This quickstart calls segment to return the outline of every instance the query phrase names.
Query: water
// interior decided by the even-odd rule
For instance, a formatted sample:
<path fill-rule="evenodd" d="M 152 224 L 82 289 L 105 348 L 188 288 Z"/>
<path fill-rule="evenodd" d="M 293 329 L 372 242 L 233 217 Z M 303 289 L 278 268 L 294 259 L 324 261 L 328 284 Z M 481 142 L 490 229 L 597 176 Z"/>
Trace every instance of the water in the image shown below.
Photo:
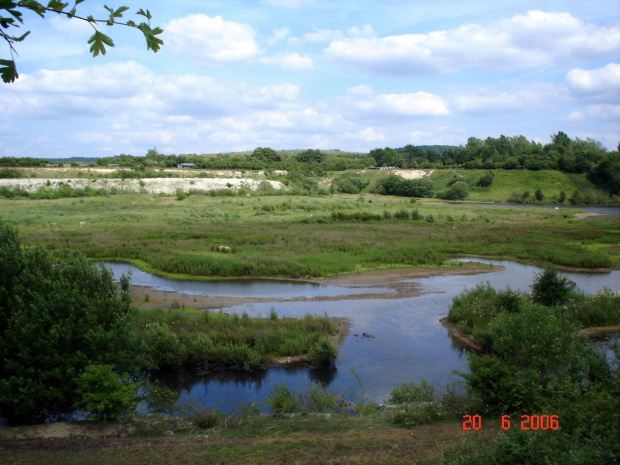
<path fill-rule="evenodd" d="M 355 287 L 330 286 L 305 282 L 301 282 L 282 280 L 267 280 L 245 279 L 203 281 L 175 280 L 164 278 L 145 272 L 132 265 L 121 263 L 104 263 L 112 271 L 116 280 L 123 274 L 131 273 L 131 284 L 150 287 L 158 290 L 193 295 L 233 297 L 277 298 L 307 298 L 330 297 L 352 294 L 375 293 L 379 292 L 392 293 L 392 289 Z"/>
<path fill-rule="evenodd" d="M 535 208 L 549 209 L 554 210 L 557 208 L 560 210 L 574 210 L 583 211 L 587 213 L 594 213 L 609 216 L 620 216 L 620 207 L 594 206 L 569 206 L 563 205 L 561 206 L 540 204 L 511 204 L 464 202 L 460 202 L 466 204 L 489 208 L 507 208 L 512 209 Z M 447 202 L 449 204 L 454 205 L 453 203 Z"/>
<path fill-rule="evenodd" d="M 285 368 L 271 368 L 250 374 L 224 371 L 202 376 L 189 373 L 161 375 L 161 380 L 181 392 L 178 405 L 189 403 L 203 407 L 218 407 L 228 411 L 240 403 L 254 400 L 259 403 L 265 400 L 275 384 L 286 383 L 290 388 L 303 389 L 310 383 L 321 381 L 333 392 L 347 391 L 358 397 L 362 396 L 362 390 L 352 370 L 356 373 L 363 386 L 365 398 L 381 402 L 387 399 L 394 384 L 424 378 L 441 386 L 457 378 L 452 371 L 466 371 L 467 359 L 462 349 L 454 345 L 439 320 L 446 316 L 453 297 L 486 281 L 497 289 L 528 291 L 537 274 L 544 270 L 540 267 L 507 261 L 467 258 L 460 261 L 473 261 L 502 266 L 505 270 L 474 275 L 440 276 L 402 281 L 417 283 L 423 292 L 418 297 L 375 299 L 356 299 L 355 294 L 359 288 L 321 286 L 275 281 L 252 281 L 250 288 L 245 282 L 192 282 L 182 284 L 191 286 L 192 292 L 201 293 L 200 286 L 206 285 L 205 295 L 224 295 L 274 297 L 306 295 L 350 295 L 350 299 L 334 301 L 251 303 L 227 308 L 225 312 L 246 312 L 251 316 L 266 317 L 273 307 L 280 316 L 302 316 L 307 312 L 351 319 L 350 333 L 341 346 L 335 368 L 328 370 L 313 370 L 307 367 Z M 620 294 L 620 270 L 607 273 L 561 273 L 576 283 L 585 293 L 592 294 L 605 287 Z M 179 286 L 178 282 L 153 277 L 128 265 L 114 266 L 115 277 L 122 271 L 132 270 L 132 283 L 141 285 L 151 279 L 159 286 Z M 362 337 L 362 333 L 372 334 L 373 338 Z"/>

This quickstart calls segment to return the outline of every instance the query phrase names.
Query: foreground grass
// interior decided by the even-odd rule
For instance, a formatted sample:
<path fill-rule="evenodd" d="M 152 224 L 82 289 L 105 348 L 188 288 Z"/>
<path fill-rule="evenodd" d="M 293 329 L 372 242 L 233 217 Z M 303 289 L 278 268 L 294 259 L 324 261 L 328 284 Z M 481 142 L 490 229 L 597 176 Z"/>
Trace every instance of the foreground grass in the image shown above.
<path fill-rule="evenodd" d="M 275 464 L 279 463 L 300 464 L 438 464 L 446 457 L 457 456 L 491 441 L 501 429 L 498 421 L 485 421 L 480 431 L 463 431 L 461 422 L 449 422 L 406 429 L 388 426 L 389 414 L 378 414 L 354 418 L 339 415 L 325 416 L 299 416 L 284 418 L 269 416 L 252 417 L 228 427 L 222 426 L 200 431 L 181 421 L 151 419 L 147 422 L 127 424 L 134 432 L 128 437 L 114 437 L 100 438 L 91 430 L 89 438 L 79 437 L 68 439 L 0 440 L 0 463 L 55 465 L 126 464 L 210 463 L 227 464 Z M 110 425 L 108 434 L 124 436 L 123 429 Z M 164 431 L 174 431 L 174 436 L 163 436 Z"/>
<path fill-rule="evenodd" d="M 0 199 L 0 217 L 16 226 L 23 237 L 31 243 L 53 248 L 67 247 L 84 252 L 91 258 L 131 260 L 143 268 L 176 277 L 223 277 L 246 276 L 318 277 L 371 269 L 405 266 L 438 266 L 451 255 L 468 254 L 502 257 L 579 268 L 620 268 L 620 251 L 617 238 L 620 231 L 620 217 L 601 217 L 576 220 L 573 211 L 541 209 L 493 209 L 461 204 L 413 203 L 408 199 L 372 195 L 320 197 L 267 197 L 227 198 L 193 195 L 182 201 L 169 197 L 142 195 L 126 195 L 38 201 Z M 219 252 L 217 248 L 223 245 L 231 248 L 230 253 Z"/>

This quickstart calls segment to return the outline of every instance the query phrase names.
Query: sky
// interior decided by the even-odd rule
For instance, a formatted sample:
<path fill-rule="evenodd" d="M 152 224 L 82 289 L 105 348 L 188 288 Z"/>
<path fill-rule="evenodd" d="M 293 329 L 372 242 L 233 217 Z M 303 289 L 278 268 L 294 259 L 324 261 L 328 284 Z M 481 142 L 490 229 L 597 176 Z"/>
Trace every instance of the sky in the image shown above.
<path fill-rule="evenodd" d="M 105 56 L 92 57 L 87 42 L 94 28 L 82 21 L 49 14 L 44 20 L 26 12 L 21 32 L 32 31 L 16 48 L 19 79 L 13 84 L 0 83 L 0 156 L 25 156 L 49 158 L 114 156 L 120 154 L 143 155 L 152 147 L 165 154 L 223 153 L 269 147 L 278 150 L 315 148 L 366 152 L 378 147 L 402 147 L 406 145 L 465 145 L 471 136 L 480 138 L 521 135 L 545 145 L 558 130 L 580 139 L 593 138 L 614 151 L 620 141 L 620 3 L 616 0 L 520 0 L 510 1 L 450 0 L 385 0 L 381 2 L 362 0 L 132 0 L 110 5 L 131 7 L 124 17 L 140 23 L 137 9 L 150 9 L 152 26 L 162 27 L 164 44 L 158 54 L 148 50 L 141 32 L 124 26 L 99 27 L 116 42 Z M 88 0 L 78 6 L 78 14 L 106 18 L 103 2 Z M 8 46 L 0 43 L 0 58 L 10 58 Z"/>

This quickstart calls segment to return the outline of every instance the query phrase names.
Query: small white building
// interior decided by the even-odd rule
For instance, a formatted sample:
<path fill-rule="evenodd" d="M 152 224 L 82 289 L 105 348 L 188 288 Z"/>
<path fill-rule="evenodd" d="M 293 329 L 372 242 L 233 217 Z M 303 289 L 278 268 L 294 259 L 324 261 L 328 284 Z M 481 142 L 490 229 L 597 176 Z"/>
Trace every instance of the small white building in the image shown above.
<path fill-rule="evenodd" d="M 181 163 L 176 166 L 179 168 L 195 168 L 195 164 L 193 163 Z"/>

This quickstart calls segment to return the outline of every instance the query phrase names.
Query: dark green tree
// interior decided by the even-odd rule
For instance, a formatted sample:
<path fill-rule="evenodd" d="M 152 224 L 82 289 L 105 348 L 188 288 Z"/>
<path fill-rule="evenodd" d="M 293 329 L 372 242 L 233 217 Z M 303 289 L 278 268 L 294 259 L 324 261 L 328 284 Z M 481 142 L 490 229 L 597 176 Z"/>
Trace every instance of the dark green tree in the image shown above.
<path fill-rule="evenodd" d="M 57 14 L 68 18 L 79 19 L 87 22 L 93 27 L 94 33 L 87 42 L 91 45 L 90 50 L 94 57 L 100 54 L 106 55 L 106 46 L 113 47 L 114 43 L 112 39 L 97 28 L 100 23 L 109 26 L 122 25 L 138 29 L 142 32 L 146 40 L 147 49 L 157 52 L 164 42 L 156 36 L 164 31 L 157 27 L 151 29 L 150 22 L 152 17 L 149 10 L 139 9 L 136 14 L 146 18 L 146 21 L 138 24 L 131 20 L 124 22 L 118 21 L 130 7 L 122 6 L 117 8 L 105 7 L 108 17 L 101 19 L 96 19 L 92 16 L 84 17 L 78 15 L 77 6 L 86 0 L 75 0 L 74 6 L 69 9 L 69 3 L 65 3 L 59 0 L 51 0 L 46 4 L 33 0 L 2 0 L 0 4 L 0 36 L 8 45 L 12 59 L 0 59 L 0 75 L 5 83 L 14 82 L 18 77 L 15 59 L 16 52 L 15 44 L 23 41 L 30 34 L 30 30 L 20 35 L 14 35 L 13 28 L 19 28 L 24 22 L 23 13 L 27 11 L 33 12 L 43 18 L 49 14 Z"/>
<path fill-rule="evenodd" d="M 129 281 L 126 276 L 121 279 L 120 291 L 109 270 L 89 260 L 83 255 L 64 253 L 56 255 L 39 248 L 22 249 L 16 231 L 0 221 L 0 415 L 11 424 L 35 423 L 59 418 L 73 411 L 79 379 L 89 365 L 113 365 L 118 375 L 131 372 L 136 365 L 139 343 L 132 334 L 133 311 L 130 305 Z"/>
<path fill-rule="evenodd" d="M 560 276 L 555 270 L 548 268 L 542 273 L 537 275 L 536 279 L 532 286 L 532 300 L 537 303 L 550 307 L 552 306 L 565 304 L 569 300 L 570 296 L 574 289 L 576 284 L 572 281 L 565 277 Z"/>
<path fill-rule="evenodd" d="M 276 162 L 281 161 L 281 156 L 274 150 L 270 148 L 257 147 L 252 153 L 252 157 L 262 161 L 272 162 Z"/>

